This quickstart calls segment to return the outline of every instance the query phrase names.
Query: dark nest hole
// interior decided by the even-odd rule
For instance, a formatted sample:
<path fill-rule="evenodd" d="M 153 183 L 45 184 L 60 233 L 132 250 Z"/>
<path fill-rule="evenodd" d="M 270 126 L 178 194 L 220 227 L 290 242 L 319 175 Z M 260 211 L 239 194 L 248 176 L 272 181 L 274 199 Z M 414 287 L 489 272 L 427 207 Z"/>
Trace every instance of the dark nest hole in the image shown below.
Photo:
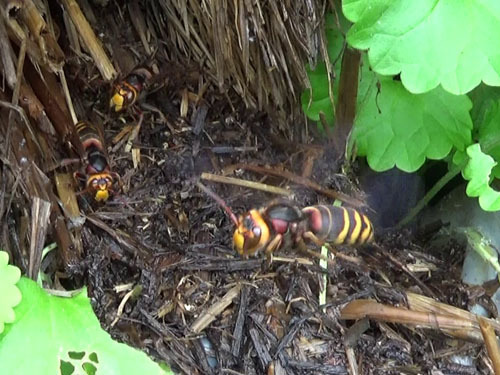
<path fill-rule="evenodd" d="M 378 233 L 378 247 L 338 248 L 340 254 L 325 271 L 315 259 L 303 263 L 304 254 L 285 248 L 270 265 L 262 258 L 240 259 L 231 248 L 233 225 L 221 208 L 195 186 L 201 173 L 229 174 L 240 179 L 253 180 L 291 189 L 299 206 L 331 202 L 331 198 L 290 180 L 248 171 L 244 166 L 263 166 L 300 175 L 309 170 L 309 178 L 325 188 L 339 190 L 358 199 L 364 198 L 351 177 L 338 174 L 338 166 L 321 157 L 322 143 L 312 138 L 299 107 L 300 92 L 306 85 L 304 62 L 318 58 L 320 20 L 328 2 L 313 1 L 314 17 L 292 2 L 258 2 L 252 5 L 221 2 L 183 4 L 165 1 L 79 3 L 122 77 L 140 64 L 156 67 L 157 77 L 138 104 L 144 120 L 130 150 L 126 151 L 128 135 L 117 140 L 126 127 L 137 124 L 139 113 L 132 109 L 119 116 L 108 112 L 111 84 L 103 79 L 94 59 L 70 35 L 66 10 L 54 2 L 46 11 L 59 32 L 58 42 L 64 54 L 64 71 L 77 117 L 102 124 L 112 168 L 121 176 L 123 189 L 105 204 L 98 204 L 85 194 L 77 196 L 84 222 L 62 211 L 48 213 L 48 224 L 40 226 L 39 251 L 45 243 L 58 242 L 59 249 L 37 264 L 29 263 L 29 237 L 34 196 L 55 203 L 56 173 L 73 172 L 77 167 L 63 163 L 78 154 L 75 146 L 67 147 L 75 135 L 71 120 L 59 128 L 49 104 L 41 100 L 53 124 L 44 128 L 44 114 L 28 109 L 32 130 L 18 121 L 9 126 L 7 108 L 2 108 L 2 244 L 17 264 L 31 276 L 41 268 L 54 276 L 52 282 L 71 288 L 87 285 L 94 309 L 104 327 L 116 339 L 141 349 L 156 359 L 168 362 L 174 370 L 188 374 L 348 374 L 349 370 L 348 351 L 354 350 L 362 374 L 423 373 L 461 374 L 488 373 L 482 345 L 455 341 L 438 332 L 373 321 L 358 332 L 353 322 L 339 319 L 341 307 L 357 299 L 370 299 L 396 306 L 407 306 L 407 290 L 422 294 L 465 309 L 479 297 L 461 284 L 459 273 L 464 249 L 452 241 L 437 249 L 411 239 L 407 231 Z M 238 213 L 264 205 L 272 198 L 269 194 L 227 184 L 206 183 Z M 233 21 L 244 11 L 249 33 L 239 37 L 246 54 L 241 56 L 222 42 L 239 44 Z M 285 31 L 296 34 L 291 42 L 295 50 L 286 49 L 278 34 L 283 31 L 275 19 L 287 11 L 290 19 L 283 19 Z M 433 272 L 415 272 L 418 282 L 401 268 L 401 264 L 432 264 Z M 23 73 L 39 96 L 37 71 L 28 58 Z M 451 356 L 475 357 L 477 365 L 458 364 Z M 271 50 L 279 57 L 273 71 L 265 64 Z M 326 305 L 320 306 L 317 299 L 326 277 Z M 4 90 L 1 100 L 10 101 L 11 89 Z M 256 17 L 257 4 L 263 9 L 263 20 Z M 131 290 L 133 295 L 120 309 L 120 303 Z M 22 9 L 7 13 L 16 19 Z M 209 324 L 200 323 L 200 316 L 209 320 Z M 44 77 L 51 76 L 42 65 Z M 212 313 L 219 303 L 225 306 Z M 67 108 L 61 116 L 68 120 Z"/>

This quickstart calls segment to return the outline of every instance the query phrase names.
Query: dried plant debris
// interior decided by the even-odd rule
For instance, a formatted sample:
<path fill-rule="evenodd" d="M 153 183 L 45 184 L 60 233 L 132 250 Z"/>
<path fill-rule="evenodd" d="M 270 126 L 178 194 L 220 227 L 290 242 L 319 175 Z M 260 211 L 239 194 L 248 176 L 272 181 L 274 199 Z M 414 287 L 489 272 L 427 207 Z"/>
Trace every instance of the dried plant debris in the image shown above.
<path fill-rule="evenodd" d="M 324 152 L 285 119 L 304 129 L 298 118 L 297 93 L 308 85 L 304 62 L 315 63 L 322 51 L 321 20 L 331 4 L 327 1 L 127 1 L 5 1 L 0 8 L 0 58 L 5 86 L 0 92 L 0 242 L 18 267 L 35 279 L 42 271 L 50 287 L 72 289 L 86 284 L 101 323 L 117 338 L 171 364 L 181 374 L 392 374 L 397 373 L 488 374 L 498 367 L 498 350 L 491 335 L 498 325 L 492 318 L 478 322 L 468 309 L 479 303 L 493 318 L 498 316 L 490 297 L 499 285 L 469 288 L 459 282 L 464 248 L 452 241 L 438 249 L 413 243 L 405 232 L 379 233 L 376 245 L 354 248 L 333 247 L 327 269 L 320 267 L 317 256 L 286 247 L 269 257 L 242 259 L 232 249 L 233 224 L 218 204 L 196 187 L 201 178 L 237 214 L 264 205 L 277 196 L 287 196 L 302 206 L 339 200 L 365 213 L 365 202 L 354 185 L 331 166 L 316 163 Z M 107 188 L 106 177 L 113 172 L 112 194 L 97 202 Z M 43 247 L 56 242 L 58 248 L 44 257 Z M 326 303 L 320 306 L 318 295 L 326 294 Z M 77 128 L 78 120 L 94 125 Z"/>

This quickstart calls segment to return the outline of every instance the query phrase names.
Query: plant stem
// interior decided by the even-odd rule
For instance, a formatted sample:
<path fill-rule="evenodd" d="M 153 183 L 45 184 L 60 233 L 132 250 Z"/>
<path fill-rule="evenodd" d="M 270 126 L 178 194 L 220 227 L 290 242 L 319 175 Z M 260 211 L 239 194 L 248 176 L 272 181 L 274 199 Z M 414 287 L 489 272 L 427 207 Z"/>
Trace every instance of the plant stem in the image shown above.
<path fill-rule="evenodd" d="M 436 194 L 464 168 L 467 162 L 467 160 L 457 165 L 453 164 L 452 168 L 443 176 L 441 178 L 426 194 L 410 212 L 398 223 L 396 227 L 400 228 L 408 223 L 415 218 L 415 217 L 429 202 Z"/>

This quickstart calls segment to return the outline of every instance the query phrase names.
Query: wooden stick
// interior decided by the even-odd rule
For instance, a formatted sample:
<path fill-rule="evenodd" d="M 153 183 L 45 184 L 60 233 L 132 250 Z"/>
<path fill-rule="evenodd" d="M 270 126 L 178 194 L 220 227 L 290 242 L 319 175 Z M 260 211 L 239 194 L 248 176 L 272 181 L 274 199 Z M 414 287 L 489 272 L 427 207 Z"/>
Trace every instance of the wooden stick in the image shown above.
<path fill-rule="evenodd" d="M 81 10 L 78 4 L 75 0 L 61 0 L 61 2 L 70 16 L 73 23 L 78 31 L 81 38 L 84 42 L 98 69 L 105 80 L 110 81 L 114 80 L 117 75 L 117 73 L 115 69 L 104 50 L 100 41 L 96 36 L 93 30 Z"/>
<path fill-rule="evenodd" d="M 330 189 L 326 189 L 313 181 L 285 170 L 279 171 L 269 168 L 248 164 L 238 163 L 225 168 L 226 171 L 233 171 L 237 169 L 243 169 L 252 171 L 258 173 L 271 175 L 281 177 L 310 188 L 324 195 L 333 199 L 337 199 L 356 207 L 362 207 L 367 205 L 360 200 Z"/>
<path fill-rule="evenodd" d="M 230 177 L 222 176 L 204 172 L 201 175 L 201 179 L 216 182 L 241 186 L 263 191 L 275 194 L 284 195 L 289 197 L 293 194 L 291 191 L 277 187 L 261 183 L 245 180 Z"/>

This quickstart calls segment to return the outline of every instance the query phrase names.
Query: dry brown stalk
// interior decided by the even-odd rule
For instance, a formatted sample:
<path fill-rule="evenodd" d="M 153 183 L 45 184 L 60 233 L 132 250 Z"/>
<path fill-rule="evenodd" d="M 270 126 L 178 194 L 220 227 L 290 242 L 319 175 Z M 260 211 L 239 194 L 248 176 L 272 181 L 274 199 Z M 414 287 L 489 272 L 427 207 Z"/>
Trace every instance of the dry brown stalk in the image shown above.
<path fill-rule="evenodd" d="M 210 74 L 211 83 L 222 88 L 230 85 L 241 97 L 249 107 L 267 110 L 282 126 L 291 114 L 297 114 L 299 110 L 296 101 L 302 89 L 309 86 L 304 61 L 308 61 L 314 67 L 320 53 L 326 59 L 329 76 L 333 76 L 327 53 L 325 37 L 322 24 L 329 0 L 315 0 L 303 2 L 295 2 L 292 7 L 278 0 L 271 0 L 264 2 L 244 0 L 226 1 L 174 1 L 160 0 L 154 5 L 155 11 L 148 13 L 150 23 L 156 26 L 156 30 L 168 46 L 173 59 L 186 57 L 199 62 Z"/>
<path fill-rule="evenodd" d="M 213 174 L 205 172 L 201 174 L 201 179 L 216 182 L 241 186 L 263 191 L 274 194 L 284 195 L 290 197 L 293 193 L 289 190 L 265 184 L 241 179 L 223 176 Z"/>
<path fill-rule="evenodd" d="M 139 2 L 136 0 L 129 2 L 128 7 L 130 15 L 130 18 L 135 29 L 143 45 L 147 55 L 151 54 L 152 50 L 148 42 L 146 34 L 147 30 L 146 22 L 144 18 L 144 15 L 139 6 Z"/>
<path fill-rule="evenodd" d="M 5 78 L 9 87 L 12 88 L 16 85 L 16 72 L 14 64 L 14 58 L 12 52 L 12 48 L 8 36 L 3 14 L 3 10 L 0 10 L 0 50 L 2 65 L 4 73 Z"/>
<path fill-rule="evenodd" d="M 65 211 L 66 215 L 71 219 L 75 219 L 80 217 L 80 212 L 74 189 L 73 177 L 68 173 L 55 173 L 55 179 L 57 192 Z"/>
<path fill-rule="evenodd" d="M 466 340 L 474 342 L 483 342 L 479 329 L 478 323 L 474 320 L 473 321 L 453 315 L 442 313 L 427 312 L 411 310 L 401 307 L 395 307 L 378 303 L 373 300 L 363 300 L 352 301 L 342 309 L 340 319 L 353 320 L 367 318 L 387 322 L 405 324 L 425 328 L 437 329 L 449 335 Z"/>
<path fill-rule="evenodd" d="M 461 319 L 464 319 L 472 321 L 476 321 L 476 315 L 465 310 L 440 302 L 428 297 L 419 294 L 408 292 L 407 297 L 408 303 L 411 309 L 417 311 L 430 312 L 450 315 L 455 316 Z M 500 323 L 492 319 L 487 320 L 496 330 L 500 332 Z"/>
<path fill-rule="evenodd" d="M 486 319 L 482 317 L 478 317 L 478 320 L 481 331 L 489 357 L 491 360 L 495 374 L 496 375 L 500 375 L 500 352 L 497 339 L 495 332 L 493 328 Z"/>
<path fill-rule="evenodd" d="M 30 255 L 28 275 L 31 279 L 36 280 L 38 276 L 39 270 L 41 264 L 42 250 L 45 243 L 51 209 L 51 203 L 38 197 L 34 197 L 31 212 L 31 228 Z"/>
<path fill-rule="evenodd" d="M 117 73 L 115 69 L 102 46 L 101 41 L 96 36 L 92 28 L 85 17 L 78 4 L 75 0 L 60 0 L 69 16 L 74 24 L 94 61 L 104 80 L 111 81 L 115 79 L 117 75 Z"/>

